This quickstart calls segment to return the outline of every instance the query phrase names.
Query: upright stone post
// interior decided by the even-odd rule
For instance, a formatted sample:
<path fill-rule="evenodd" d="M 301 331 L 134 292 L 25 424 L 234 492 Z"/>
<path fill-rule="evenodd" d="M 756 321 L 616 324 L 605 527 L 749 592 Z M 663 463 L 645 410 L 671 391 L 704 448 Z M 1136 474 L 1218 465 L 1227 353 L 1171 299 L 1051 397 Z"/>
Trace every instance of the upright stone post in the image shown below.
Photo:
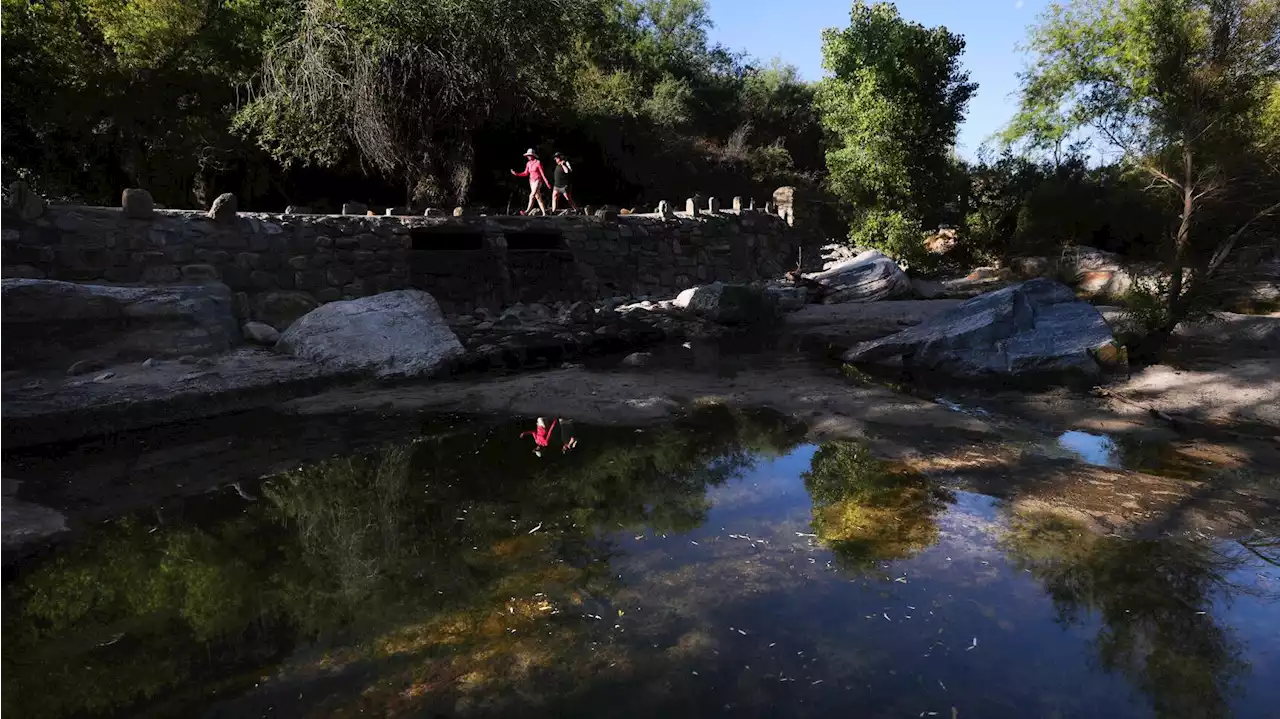
<path fill-rule="evenodd" d="M 661 200 L 658 204 L 657 212 L 664 220 L 673 219 L 675 215 L 669 203 L 665 200 Z"/>
<path fill-rule="evenodd" d="M 154 201 L 148 190 L 137 188 L 129 188 L 122 191 L 122 207 L 125 217 L 135 219 L 150 219 L 154 214 Z"/>
<path fill-rule="evenodd" d="M 778 215 L 787 221 L 788 225 L 794 226 L 794 218 L 795 188 L 791 186 L 784 186 L 776 189 L 773 194 L 774 202 L 776 206 Z"/>
<path fill-rule="evenodd" d="M 686 201 L 686 213 L 692 217 L 696 217 L 700 215 L 700 210 L 695 199 L 689 197 Z"/>
<path fill-rule="evenodd" d="M 708 198 L 707 210 L 709 214 L 718 214 L 720 211 L 720 204 L 718 198 L 714 196 Z"/>
<path fill-rule="evenodd" d="M 735 196 L 732 200 L 732 209 L 741 212 L 743 209 L 743 198 L 740 196 Z"/>
<path fill-rule="evenodd" d="M 236 195 L 230 193 L 223 193 L 216 198 L 207 214 L 210 219 L 223 223 L 229 223 L 234 221 L 237 215 L 238 208 Z"/>

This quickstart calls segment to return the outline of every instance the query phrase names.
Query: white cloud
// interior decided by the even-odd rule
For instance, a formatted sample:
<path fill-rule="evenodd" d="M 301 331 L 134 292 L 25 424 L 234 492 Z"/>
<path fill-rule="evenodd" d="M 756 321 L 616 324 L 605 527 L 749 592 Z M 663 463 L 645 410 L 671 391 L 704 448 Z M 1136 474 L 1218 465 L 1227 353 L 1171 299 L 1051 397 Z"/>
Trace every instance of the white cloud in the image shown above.
<path fill-rule="evenodd" d="M 1016 0 L 1014 4 L 1015 9 L 1020 9 L 1025 6 L 1025 1 L 1023 0 Z"/>

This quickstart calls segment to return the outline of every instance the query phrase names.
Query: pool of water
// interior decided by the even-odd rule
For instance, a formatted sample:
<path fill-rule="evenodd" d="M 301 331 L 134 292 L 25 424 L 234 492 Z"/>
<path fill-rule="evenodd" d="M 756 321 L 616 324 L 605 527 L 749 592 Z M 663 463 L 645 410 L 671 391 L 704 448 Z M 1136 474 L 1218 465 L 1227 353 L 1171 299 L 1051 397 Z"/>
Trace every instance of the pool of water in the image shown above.
<path fill-rule="evenodd" d="M 771 413 L 711 409 L 657 428 L 574 426 L 577 446 L 564 453 L 559 428 L 540 457 L 533 453 L 532 421 L 475 423 L 316 461 L 157 509 L 134 510 L 89 525 L 4 570 L 3 709 L 22 717 L 137 716 L 489 716 L 1264 717 L 1280 704 L 1280 575 L 1274 538 L 1231 541 L 1182 536 L 1140 541 L 1098 535 L 1058 515 L 1015 510 L 1012 502 L 955 490 L 876 457 L 856 441 L 804 444 L 804 430 Z"/>

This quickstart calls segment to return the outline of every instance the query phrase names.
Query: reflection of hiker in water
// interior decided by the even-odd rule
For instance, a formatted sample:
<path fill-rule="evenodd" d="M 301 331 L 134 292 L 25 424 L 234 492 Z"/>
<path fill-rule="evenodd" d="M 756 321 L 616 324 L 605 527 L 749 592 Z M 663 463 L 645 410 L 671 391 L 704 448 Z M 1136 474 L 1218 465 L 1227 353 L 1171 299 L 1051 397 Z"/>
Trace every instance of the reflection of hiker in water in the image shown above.
<path fill-rule="evenodd" d="M 552 436 L 552 432 L 556 426 L 557 420 L 553 420 L 549 427 L 546 423 L 545 418 L 539 416 L 536 421 L 536 425 L 535 429 L 521 433 L 520 437 L 522 438 L 527 435 L 532 435 L 535 442 L 534 454 L 540 457 L 542 449 L 548 447 Z"/>
<path fill-rule="evenodd" d="M 559 419 L 561 436 L 564 441 L 562 447 L 562 453 L 566 453 L 571 449 L 576 447 L 577 441 L 574 433 L 572 420 Z"/>

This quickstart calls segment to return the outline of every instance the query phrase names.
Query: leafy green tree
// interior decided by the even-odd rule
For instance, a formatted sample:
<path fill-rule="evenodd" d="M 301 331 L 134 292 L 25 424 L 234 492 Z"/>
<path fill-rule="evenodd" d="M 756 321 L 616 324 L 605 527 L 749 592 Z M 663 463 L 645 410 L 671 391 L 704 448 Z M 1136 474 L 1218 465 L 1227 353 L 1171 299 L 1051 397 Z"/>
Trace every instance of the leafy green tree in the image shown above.
<path fill-rule="evenodd" d="M 813 529 L 844 564 L 857 568 L 868 567 L 879 561 L 909 558 L 936 542 L 939 534 L 937 518 L 947 505 L 948 494 L 934 486 L 923 476 L 903 470 L 873 456 L 865 446 L 853 441 L 834 441 L 822 445 L 814 455 L 810 469 L 801 476 L 813 500 Z"/>
<path fill-rule="evenodd" d="M 908 261 L 920 257 L 926 228 L 936 227 L 951 186 L 954 167 L 950 157 L 958 125 L 976 88 L 959 64 L 965 41 L 943 27 L 929 28 L 902 19 L 893 4 L 854 4 L 849 28 L 828 30 L 823 33 L 823 61 L 830 76 L 819 84 L 817 102 L 829 144 L 826 154 L 830 188 L 849 207 L 852 243 L 875 246 Z"/>
<path fill-rule="evenodd" d="M 474 170 L 474 145 L 488 122 L 537 114 L 540 104 L 556 102 L 556 87 L 547 69 L 553 66 L 558 37 L 572 37 L 579 23 L 593 15 L 589 0 L 552 0 L 535 4 L 516 0 L 471 0 L 453 3 L 423 3 L 404 0 L 305 0 L 293 26 L 277 35 L 267 53 L 257 94 L 240 116 L 240 126 L 255 133 L 260 144 L 282 161 L 334 165 L 347 147 L 356 149 L 364 162 L 401 181 L 408 198 L 416 202 L 462 202 L 468 197 Z"/>
<path fill-rule="evenodd" d="M 1274 235 L 1276 214 L 1280 209 L 1280 157 L 1269 120 L 1280 71 L 1280 2 L 1272 0 L 1079 0 L 1064 6 L 1055 5 L 1032 32 L 1029 44 L 1037 59 L 1024 77 L 1020 112 L 1008 128 L 1005 140 L 1023 143 L 1030 151 L 1046 151 L 1079 131 L 1090 131 L 1122 154 L 1123 162 L 1149 176 L 1152 189 L 1162 192 L 1179 219 L 1164 254 L 1170 277 L 1164 296 L 1162 317 L 1152 325 L 1147 354 L 1158 351 L 1178 324 L 1213 290 L 1215 275 L 1236 246 Z"/>
<path fill-rule="evenodd" d="M 1238 591 L 1228 577 L 1246 561 L 1244 556 L 1223 553 L 1209 543 L 1167 540 L 1136 540 L 1096 535 L 1080 524 L 1052 514 L 1015 514 L 1001 543 L 1016 567 L 1030 572 L 1052 598 L 1062 625 L 1082 624 L 1093 614 L 1103 623 L 1091 645 L 1104 669 L 1121 674 L 1148 698 L 1157 717 L 1230 717 L 1230 701 L 1239 679 L 1248 671 L 1239 639 L 1214 619 L 1213 605 Z"/>

